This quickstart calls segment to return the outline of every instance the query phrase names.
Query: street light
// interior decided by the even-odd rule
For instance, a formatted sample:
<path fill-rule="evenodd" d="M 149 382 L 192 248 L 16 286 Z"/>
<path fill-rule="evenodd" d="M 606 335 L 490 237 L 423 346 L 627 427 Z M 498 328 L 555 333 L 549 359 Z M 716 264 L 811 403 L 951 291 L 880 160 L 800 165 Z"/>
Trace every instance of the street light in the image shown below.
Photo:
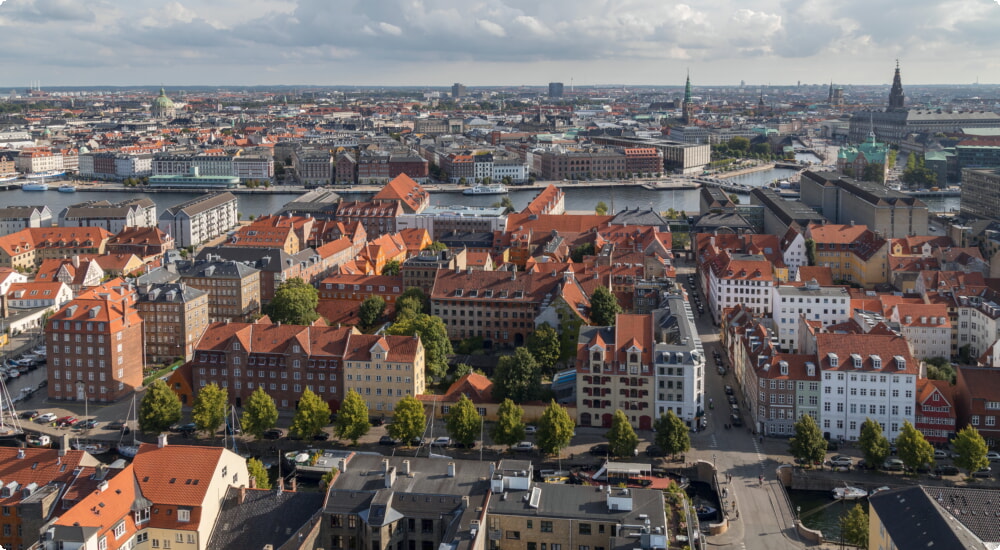
<path fill-rule="evenodd" d="M 89 417 L 89 402 L 88 397 L 86 391 L 86 387 L 83 381 L 77 381 L 77 385 L 80 389 L 83 394 L 85 405 L 85 417 Z"/>
<path fill-rule="evenodd" d="M 717 467 L 716 466 L 716 460 L 717 456 L 714 452 L 712 455 L 713 461 L 713 468 Z"/>

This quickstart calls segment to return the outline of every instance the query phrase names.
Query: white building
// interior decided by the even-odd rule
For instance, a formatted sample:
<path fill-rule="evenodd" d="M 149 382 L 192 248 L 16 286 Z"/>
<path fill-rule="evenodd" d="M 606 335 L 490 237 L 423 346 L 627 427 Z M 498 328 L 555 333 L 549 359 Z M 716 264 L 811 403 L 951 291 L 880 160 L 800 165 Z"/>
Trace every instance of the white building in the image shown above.
<path fill-rule="evenodd" d="M 112 233 L 118 234 L 126 227 L 153 227 L 157 225 L 157 212 L 156 205 L 150 198 L 144 197 L 124 201 L 113 204 L 107 201 L 90 201 L 70 206 L 62 210 L 58 217 L 58 226 L 63 227 L 102 227 Z"/>
<path fill-rule="evenodd" d="M 689 305 L 681 296 L 670 296 L 666 301 L 667 308 L 652 311 L 655 346 L 653 355 L 656 378 L 655 393 L 655 418 L 671 410 L 691 427 L 695 426 L 698 413 L 706 409 L 704 380 L 705 374 L 705 355 Z"/>
<path fill-rule="evenodd" d="M 770 316 L 772 295 L 775 280 L 773 276 L 772 265 L 763 255 L 756 255 L 736 253 L 731 254 L 725 251 L 703 263 L 699 270 L 701 276 L 702 288 L 708 289 L 707 296 L 708 308 L 716 324 L 721 321 L 723 310 L 741 303 L 759 316 Z"/>
<path fill-rule="evenodd" d="M 957 333 L 959 349 L 965 345 L 969 345 L 970 357 L 975 358 L 979 357 L 1000 338 L 1000 305 L 992 301 L 984 300 L 978 296 L 960 296 L 958 311 L 958 329 Z"/>
<path fill-rule="evenodd" d="M 800 280 L 798 277 L 798 268 L 802 266 L 808 266 L 808 260 L 804 236 L 799 232 L 793 229 L 788 229 L 780 244 L 782 251 L 784 264 L 788 267 L 790 280 Z"/>
<path fill-rule="evenodd" d="M 951 358 L 951 325 L 946 306 L 942 304 L 913 304 L 903 303 L 893 306 L 890 316 L 890 320 L 899 325 L 900 334 L 907 340 L 913 356 L 922 360 L 936 357 Z"/>
<path fill-rule="evenodd" d="M 19 309 L 50 308 L 54 311 L 60 308 L 65 304 L 73 300 L 74 296 L 72 290 L 67 284 L 57 281 L 47 281 L 45 282 L 22 282 L 11 284 L 5 293 L 9 307 Z"/>
<path fill-rule="evenodd" d="M 433 240 L 449 232 L 483 232 L 506 231 L 507 216 L 503 207 L 482 207 L 458 205 L 453 206 L 430 206 L 418 213 L 405 213 L 396 217 L 396 230 L 400 231 L 404 229 L 415 228 L 427 230 Z"/>
<path fill-rule="evenodd" d="M 820 430 L 832 439 L 856 441 L 862 425 L 868 417 L 879 422 L 886 437 L 891 441 L 895 440 L 905 420 L 914 423 L 915 415 L 915 390 L 920 366 L 912 357 L 905 339 L 895 335 L 869 334 L 841 334 L 821 333 L 816 335 L 817 354 L 821 370 L 821 397 Z"/>
<path fill-rule="evenodd" d="M 15 166 L 18 171 L 26 174 L 53 171 L 64 171 L 63 157 L 60 152 L 55 152 L 45 149 L 30 148 L 21 151 L 15 159 Z"/>
<path fill-rule="evenodd" d="M 175 239 L 175 247 L 182 248 L 199 244 L 224 234 L 238 224 L 238 202 L 236 196 L 228 192 L 222 192 L 197 198 L 168 209 L 160 215 L 158 226 L 165 233 Z"/>
<path fill-rule="evenodd" d="M 490 153 L 482 153 L 474 155 L 474 178 L 479 181 L 481 181 L 485 178 L 493 178 L 493 169 L 494 165 L 493 160 L 493 155 Z"/>
<path fill-rule="evenodd" d="M 152 175 L 152 155 L 147 154 L 143 155 L 119 155 L 114 159 L 115 165 L 115 176 L 122 178 L 128 178 L 143 177 Z"/>
<path fill-rule="evenodd" d="M 48 206 L 7 206 L 0 209 L 0 235 L 8 235 L 22 230 L 26 228 L 49 227 L 52 225 L 52 213 Z"/>
<path fill-rule="evenodd" d="M 249 155 L 247 156 L 238 156 L 233 159 L 233 175 L 244 181 L 256 179 L 257 180 L 270 180 L 274 175 L 274 164 L 273 159 L 262 156 Z"/>
<path fill-rule="evenodd" d="M 781 285 L 774 287 L 772 301 L 773 305 L 772 316 L 780 347 L 784 350 L 794 353 L 799 352 L 798 333 L 800 315 L 805 315 L 806 320 L 822 322 L 823 327 L 848 321 L 851 317 L 850 297 L 846 288 L 841 286 L 833 287 L 822 287 L 813 280 L 802 286 Z"/>
<path fill-rule="evenodd" d="M 505 178 L 509 177 L 512 182 L 517 183 L 527 182 L 529 175 L 529 170 L 528 165 L 517 157 L 506 158 L 502 157 L 500 158 L 495 158 L 493 162 L 493 182 L 500 182 Z"/>

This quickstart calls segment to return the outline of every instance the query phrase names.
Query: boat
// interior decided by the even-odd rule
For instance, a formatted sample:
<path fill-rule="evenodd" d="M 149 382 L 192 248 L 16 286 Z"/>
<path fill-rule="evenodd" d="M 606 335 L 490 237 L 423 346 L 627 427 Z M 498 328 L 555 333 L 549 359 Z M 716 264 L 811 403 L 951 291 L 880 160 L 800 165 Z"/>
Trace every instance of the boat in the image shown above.
<path fill-rule="evenodd" d="M 48 184 L 44 183 L 24 183 L 21 188 L 24 191 L 47 191 L 49 188 Z"/>
<path fill-rule="evenodd" d="M 8 183 L 16 180 L 21 176 L 19 175 L 12 175 L 14 176 L 0 177 L 0 183 Z"/>
<path fill-rule="evenodd" d="M 67 172 L 63 171 L 54 170 L 43 172 L 33 173 L 25 175 L 25 179 L 40 179 L 56 177 L 63 176 Z"/>
<path fill-rule="evenodd" d="M 47 435 L 28 435 L 26 438 L 26 442 L 28 446 L 33 447 L 51 447 L 51 438 Z"/>
<path fill-rule="evenodd" d="M 881 486 L 870 491 L 869 496 L 873 496 L 877 494 L 882 492 L 889 491 L 891 487 L 885 486 Z"/>
<path fill-rule="evenodd" d="M 2 379 L 0 379 L 0 440 L 18 438 L 24 433 L 19 420 L 18 414 L 14 406 L 14 402 L 9 393 L 6 385 Z"/>
<path fill-rule="evenodd" d="M 491 184 L 487 185 L 476 185 L 473 187 L 463 191 L 463 195 L 492 195 L 507 194 L 508 190 L 506 186 L 502 184 Z"/>
<path fill-rule="evenodd" d="M 92 455 L 99 455 L 107 453 L 111 450 L 111 446 L 107 443 L 94 441 L 90 442 L 86 441 L 82 442 L 78 440 L 70 445 L 74 450 L 85 451 Z"/>
<path fill-rule="evenodd" d="M 856 500 L 864 498 L 868 496 L 868 492 L 860 488 L 848 486 L 833 488 L 833 498 L 836 500 Z"/>
<path fill-rule="evenodd" d="M 63 185 L 57 188 L 58 192 L 65 193 L 74 193 L 78 190 L 75 186 L 71 185 Z"/>
<path fill-rule="evenodd" d="M 718 510 L 716 508 L 703 504 L 696 507 L 696 513 L 699 521 L 707 521 L 714 520 L 716 516 Z"/>
<path fill-rule="evenodd" d="M 545 483 L 550 484 L 567 484 L 570 480 L 569 476 L 547 476 L 543 478 Z"/>
<path fill-rule="evenodd" d="M 122 428 L 119 442 L 116 447 L 116 451 L 121 457 L 133 459 L 139 451 L 140 446 L 136 438 L 136 430 L 127 429 L 130 421 L 134 420 L 137 414 L 136 409 L 135 396 L 133 393 L 133 400 L 127 417 Z M 132 433 L 132 440 L 131 444 L 126 443 L 122 440 L 128 432 Z"/>

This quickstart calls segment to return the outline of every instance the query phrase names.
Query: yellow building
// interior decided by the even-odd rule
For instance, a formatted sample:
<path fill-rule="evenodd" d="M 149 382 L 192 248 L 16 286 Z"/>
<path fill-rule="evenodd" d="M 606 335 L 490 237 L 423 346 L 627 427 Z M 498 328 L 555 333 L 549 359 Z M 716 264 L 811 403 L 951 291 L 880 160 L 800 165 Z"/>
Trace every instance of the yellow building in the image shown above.
<path fill-rule="evenodd" d="M 888 282 L 888 240 L 861 225 L 846 225 L 828 224 L 826 225 L 810 225 L 806 231 L 806 239 L 815 242 L 815 265 L 830 268 L 835 282 L 855 283 L 869 289 L 877 284 Z"/>

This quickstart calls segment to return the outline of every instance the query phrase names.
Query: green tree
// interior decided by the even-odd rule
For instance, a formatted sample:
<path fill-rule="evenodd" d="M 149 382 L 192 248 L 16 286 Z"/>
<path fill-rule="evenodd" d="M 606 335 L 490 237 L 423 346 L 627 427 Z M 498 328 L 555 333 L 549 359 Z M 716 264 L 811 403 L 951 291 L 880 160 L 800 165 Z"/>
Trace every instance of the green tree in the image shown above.
<path fill-rule="evenodd" d="M 770 155 L 771 151 L 770 145 L 766 143 L 756 143 L 751 146 L 751 152 L 760 155 Z"/>
<path fill-rule="evenodd" d="M 500 357 L 493 378 L 493 397 L 498 400 L 510 399 L 517 403 L 522 403 L 537 398 L 539 388 L 541 384 L 541 369 L 534 357 L 526 348 L 522 347 L 516 349 L 514 354 Z"/>
<path fill-rule="evenodd" d="M 574 428 L 574 423 L 565 408 L 561 406 L 553 399 L 540 418 L 536 435 L 537 445 L 542 452 L 549 454 L 557 454 L 569 445 L 573 436 Z"/>
<path fill-rule="evenodd" d="M 555 373 L 555 366 L 560 354 L 560 344 L 559 335 L 556 330 L 546 323 L 542 323 L 527 339 L 527 347 L 529 351 L 538 363 L 542 373 L 549 375 Z"/>
<path fill-rule="evenodd" d="M 731 138 L 728 142 L 728 148 L 732 151 L 739 153 L 743 153 L 747 152 L 750 148 L 750 140 L 747 138 L 738 136 Z"/>
<path fill-rule="evenodd" d="M 913 470 L 925 464 L 934 464 L 934 450 L 932 446 L 916 428 L 906 420 L 895 442 L 897 447 L 898 455 L 908 469 Z"/>
<path fill-rule="evenodd" d="M 608 214 L 609 207 L 605 202 L 599 201 L 595 207 L 595 214 L 599 216 L 604 216 Z"/>
<path fill-rule="evenodd" d="M 378 295 L 370 295 L 362 302 L 359 308 L 359 320 L 363 328 L 369 329 L 375 326 L 381 318 L 384 312 L 386 305 L 385 299 Z"/>
<path fill-rule="evenodd" d="M 247 461 L 247 467 L 250 478 L 255 481 L 255 487 L 258 489 L 270 489 L 271 485 L 267 470 L 260 459 L 254 458 L 249 458 Z"/>
<path fill-rule="evenodd" d="M 246 402 L 241 419 L 242 428 L 247 433 L 254 435 L 257 439 L 261 438 L 264 432 L 274 427 L 278 417 L 278 412 L 273 398 L 265 392 L 262 385 L 258 385 Z"/>
<path fill-rule="evenodd" d="M 423 250 L 436 251 L 443 251 L 448 250 L 447 245 L 439 241 L 432 241 L 432 243 L 426 246 Z"/>
<path fill-rule="evenodd" d="M 324 490 L 328 488 L 335 478 L 339 472 L 338 468 L 333 468 L 322 476 L 320 482 L 320 487 Z"/>
<path fill-rule="evenodd" d="M 296 277 L 281 284 L 275 291 L 274 296 L 266 308 L 266 312 L 272 321 L 293 325 L 309 325 L 319 318 L 316 308 L 318 304 L 318 291 L 300 278 Z"/>
<path fill-rule="evenodd" d="M 734 204 L 739 205 L 741 201 L 740 202 L 740 197 L 735 193 L 730 193 L 728 197 Z"/>
<path fill-rule="evenodd" d="M 310 439 L 319 434 L 329 421 L 330 417 L 330 406 L 325 401 L 307 387 L 300 396 L 297 408 L 289 430 L 303 439 Z M 355 445 L 357 440 L 352 440 Z"/>
<path fill-rule="evenodd" d="M 504 399 L 501 403 L 498 409 L 498 418 L 491 432 L 491 437 L 494 443 L 511 447 L 524 439 L 525 435 L 525 425 L 523 421 L 524 413 L 523 409 L 510 399 Z"/>
<path fill-rule="evenodd" d="M 807 262 L 809 266 L 815 266 L 817 261 L 816 250 L 816 244 L 815 240 L 811 238 L 807 238 L 804 242 L 806 250 Z"/>
<path fill-rule="evenodd" d="M 163 431 L 181 419 L 182 404 L 177 394 L 172 391 L 163 380 L 157 379 L 148 388 L 141 402 L 138 414 L 138 421 L 140 429 L 146 433 L 157 433 Z"/>
<path fill-rule="evenodd" d="M 426 414 L 423 406 L 414 396 L 406 396 L 397 402 L 392 423 L 389 424 L 386 430 L 391 437 L 408 445 L 415 438 L 421 437 L 425 430 L 426 424 Z"/>
<path fill-rule="evenodd" d="M 396 318 L 398 319 L 402 317 L 416 315 L 422 312 L 422 305 L 417 297 L 409 296 L 408 297 L 398 298 L 395 304 L 395 310 Z"/>
<path fill-rule="evenodd" d="M 860 503 L 856 503 L 848 512 L 841 517 L 839 521 L 843 539 L 843 541 L 859 548 L 868 548 L 869 528 L 869 521 L 867 511 Z"/>
<path fill-rule="evenodd" d="M 396 301 L 396 307 L 397 311 L 401 308 L 400 304 L 401 300 L 410 299 L 416 300 L 420 305 L 420 307 L 414 310 L 413 313 L 430 313 L 429 298 L 426 293 L 418 287 L 407 287 Z"/>
<path fill-rule="evenodd" d="M 957 456 L 954 460 L 955 464 L 960 467 L 971 473 L 983 469 L 989 465 L 989 461 L 987 455 L 988 448 L 984 439 L 975 427 L 968 426 L 959 431 L 953 442 L 954 448 Z"/>
<path fill-rule="evenodd" d="M 387 276 L 396 276 L 400 274 L 401 263 L 397 260 L 388 260 L 384 265 L 381 274 Z"/>
<path fill-rule="evenodd" d="M 942 357 L 926 358 L 924 360 L 927 366 L 927 378 L 934 380 L 945 380 L 954 385 L 956 377 L 955 369 L 951 365 L 949 359 Z"/>
<path fill-rule="evenodd" d="M 514 205 L 512 201 L 509 196 L 504 196 L 500 201 L 494 202 L 491 206 L 495 208 L 504 208 L 506 213 L 510 213 L 515 210 Z"/>
<path fill-rule="evenodd" d="M 338 438 L 350 440 L 355 447 L 361 437 L 368 433 L 370 426 L 368 408 L 362 397 L 352 388 L 347 394 L 340 407 L 334 426 L 334 432 Z"/>
<path fill-rule="evenodd" d="M 684 423 L 671 409 L 666 413 L 662 413 L 659 419 L 655 420 L 654 427 L 655 432 L 654 441 L 665 453 L 669 453 L 672 457 L 678 454 L 687 452 L 690 448 L 690 437 L 687 427 Z"/>
<path fill-rule="evenodd" d="M 397 335 L 419 335 L 425 354 L 425 368 L 428 375 L 436 379 L 442 378 L 447 372 L 447 358 L 452 352 L 452 347 L 447 335 L 447 331 L 441 318 L 423 313 L 399 318 L 386 330 L 386 334 Z"/>
<path fill-rule="evenodd" d="M 623 457 L 629 457 L 633 456 L 638 445 L 639 439 L 631 425 L 624 411 L 618 409 L 614 413 L 610 430 L 605 434 L 609 444 L 609 449 L 612 456 Z"/>
<path fill-rule="evenodd" d="M 827 443 L 814 419 L 809 414 L 803 414 L 794 426 L 795 434 L 790 440 L 789 452 L 793 457 L 810 464 L 823 461 L 827 448 Z"/>
<path fill-rule="evenodd" d="M 457 443 L 470 448 L 481 432 L 483 425 L 483 419 L 478 413 L 475 406 L 469 398 L 463 394 L 455 405 L 451 406 L 446 419 L 447 430 L 451 438 Z"/>
<path fill-rule="evenodd" d="M 591 313 L 590 317 L 593 325 L 598 326 L 611 326 L 615 324 L 617 314 L 622 313 L 622 309 L 617 299 L 609 289 L 603 286 L 597 286 L 590 298 L 591 304 Z"/>
<path fill-rule="evenodd" d="M 881 426 L 879 423 L 867 417 L 861 428 L 859 440 L 859 446 L 863 453 L 866 463 L 873 467 L 878 467 L 883 464 L 890 454 L 890 445 L 888 440 L 883 434 Z"/>
<path fill-rule="evenodd" d="M 572 249 L 570 254 L 572 261 L 578 263 L 583 262 L 585 256 L 595 255 L 595 248 L 593 242 L 588 242 L 576 246 Z"/>
<path fill-rule="evenodd" d="M 469 365 L 465 363 L 459 363 L 455 365 L 452 375 L 454 379 L 457 380 L 468 374 L 470 374 L 473 372 L 473 368 Z"/>
<path fill-rule="evenodd" d="M 868 181 L 875 182 L 880 184 L 884 183 L 885 175 L 883 164 L 870 163 L 865 165 L 862 177 L 862 181 Z"/>
<path fill-rule="evenodd" d="M 228 399 L 228 392 L 214 383 L 210 383 L 199 390 L 195 398 L 192 413 L 193 420 L 198 429 L 209 434 L 214 433 L 222 424 L 226 418 Z"/>

